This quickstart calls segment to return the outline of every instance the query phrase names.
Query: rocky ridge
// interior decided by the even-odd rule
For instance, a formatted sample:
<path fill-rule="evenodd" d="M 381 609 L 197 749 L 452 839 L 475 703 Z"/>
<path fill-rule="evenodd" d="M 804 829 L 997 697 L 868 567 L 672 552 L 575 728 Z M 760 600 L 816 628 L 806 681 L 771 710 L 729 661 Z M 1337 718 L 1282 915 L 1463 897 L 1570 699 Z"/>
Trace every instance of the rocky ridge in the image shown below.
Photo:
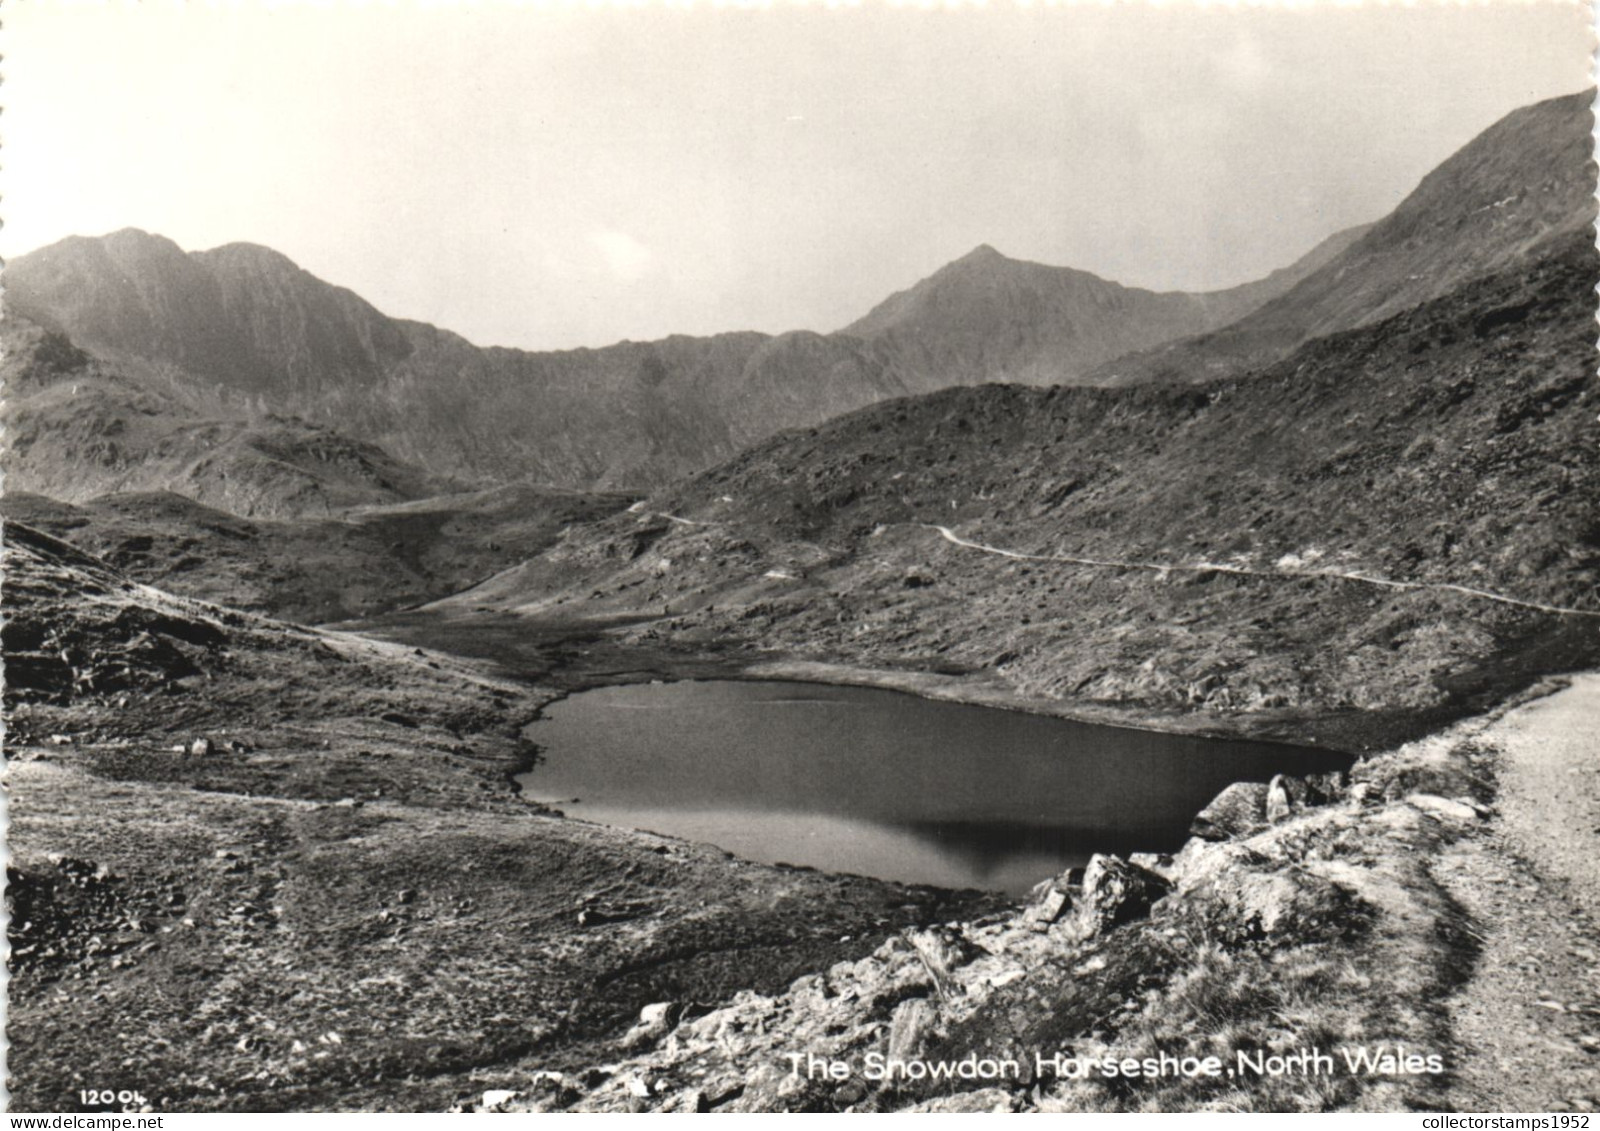
<path fill-rule="evenodd" d="M 1156 292 L 1122 286 L 1082 271 L 1010 259 L 985 244 L 907 290 L 894 295 L 842 331 L 889 349 L 895 370 L 911 393 L 986 382 L 1013 382 L 1033 385 L 1074 384 L 1102 363 L 1158 344 L 1225 326 L 1277 296 L 1322 267 L 1367 230 L 1357 226 L 1329 237 L 1294 263 L 1255 283 L 1208 293 Z"/>
<path fill-rule="evenodd" d="M 1586 239 L 1596 214 L 1592 89 L 1514 110 L 1432 171 L 1391 214 L 1372 226 L 1320 268 L 1230 326 L 1108 362 L 1087 377 L 1090 382 L 1118 385 L 1157 381 L 1202 382 L 1235 376 L 1278 361 L 1314 337 L 1369 325 L 1445 295 L 1477 277 L 1503 272 L 1577 235 Z"/>
<path fill-rule="evenodd" d="M 807 425 L 865 405 L 947 385 L 997 380 L 1061 381 L 1110 356 L 1229 320 L 1287 288 L 1344 236 L 1264 280 L 1214 295 L 1157 295 L 1105 282 L 1085 273 L 980 256 L 990 267 L 976 271 L 970 255 L 926 282 L 892 319 L 880 310 L 844 333 L 734 333 L 548 352 L 481 347 L 428 324 L 386 317 L 348 290 L 323 283 L 271 249 L 242 244 L 188 254 L 163 237 L 129 229 L 96 239 L 75 236 L 7 264 L 7 320 L 42 328 L 60 347 L 169 392 L 173 383 L 239 413 L 294 415 L 372 445 L 437 477 L 477 484 L 527 478 L 560 486 L 615 487 L 655 483 L 705 468 L 785 427 Z M 27 488 L 76 500 L 94 492 L 64 465 L 41 469 Z M 928 300 L 938 324 L 959 307 L 959 343 L 929 333 Z M 105 489 L 180 488 L 146 479 Z M 27 470 L 31 452 L 26 444 L 12 455 Z M 23 409 L 24 426 L 44 411 L 36 405 Z M 119 420 L 109 403 L 98 414 Z"/>

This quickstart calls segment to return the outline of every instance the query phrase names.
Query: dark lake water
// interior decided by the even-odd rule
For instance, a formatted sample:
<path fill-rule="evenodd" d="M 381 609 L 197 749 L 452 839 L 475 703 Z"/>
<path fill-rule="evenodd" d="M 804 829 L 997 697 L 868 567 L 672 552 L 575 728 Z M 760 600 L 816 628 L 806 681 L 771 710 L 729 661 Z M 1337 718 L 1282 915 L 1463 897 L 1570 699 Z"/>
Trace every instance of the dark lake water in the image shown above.
<path fill-rule="evenodd" d="M 710 681 L 620 686 L 585 692 L 550 706 L 527 733 L 543 750 L 542 762 L 519 779 L 528 796 L 557 804 L 572 816 L 708 842 L 749 859 L 952 887 L 977 887 L 1018 893 L 1097 852 L 1166 851 L 1181 845 L 1194 814 L 1228 783 L 1344 768 L 1349 756 L 1277 744 L 1197 738 L 1071 722 L 1003 710 L 933 701 L 882 690 L 787 682 Z"/>

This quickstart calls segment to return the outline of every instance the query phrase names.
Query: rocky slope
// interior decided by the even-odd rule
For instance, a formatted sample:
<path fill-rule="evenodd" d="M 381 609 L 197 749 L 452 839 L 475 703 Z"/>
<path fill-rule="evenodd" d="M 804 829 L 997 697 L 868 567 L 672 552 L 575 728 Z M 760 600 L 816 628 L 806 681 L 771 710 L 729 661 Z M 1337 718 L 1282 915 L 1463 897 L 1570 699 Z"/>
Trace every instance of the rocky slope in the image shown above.
<path fill-rule="evenodd" d="M 594 520 L 627 505 L 629 497 L 565 492 L 523 486 L 432 497 L 414 502 L 356 508 L 331 519 L 246 519 L 169 492 L 110 494 L 75 505 L 13 490 L 0 499 L 0 515 L 50 534 L 107 561 L 134 579 L 176 593 L 310 625 L 395 610 L 454 593 L 549 547 L 569 524 Z"/>
<path fill-rule="evenodd" d="M 1220 331 L 1173 342 L 1141 354 L 1112 361 L 1088 376 L 1095 383 L 1130 384 L 1153 381 L 1206 381 L 1278 361 L 1303 342 L 1322 335 L 1368 325 L 1447 294 L 1474 278 L 1507 270 L 1591 229 L 1595 212 L 1592 89 L 1518 109 L 1500 120 L 1429 174 L 1393 212 L 1296 285 Z"/>
<path fill-rule="evenodd" d="M 169 490 L 240 515 L 273 517 L 332 514 L 352 506 L 390 503 L 438 493 L 451 485 L 343 432 L 293 416 L 267 412 L 142 363 L 109 363 L 80 349 L 61 333 L 40 328 L 13 311 L 0 324 L 0 379 L 4 385 L 5 470 L 7 491 L 43 493 L 71 503 L 114 492 Z"/>
<path fill-rule="evenodd" d="M 1040 385 L 1074 383 L 1095 367 L 1123 355 L 1228 324 L 1296 284 L 1349 246 L 1367 229 L 1353 228 L 1329 237 L 1301 259 L 1262 280 L 1227 290 L 1207 293 L 1156 292 L 1120 286 L 1086 272 L 1009 259 L 985 244 L 909 289 L 894 295 L 841 332 L 875 342 L 893 357 L 893 370 L 912 392 L 928 392 L 952 386 L 997 381 Z"/>
<path fill-rule="evenodd" d="M 7 264 L 7 306 L 18 314 L 68 335 L 77 345 L 162 362 L 229 387 L 257 393 L 313 393 L 329 383 L 371 385 L 412 350 L 403 329 L 350 291 L 321 282 L 278 253 L 263 247 L 238 243 L 189 255 L 165 238 L 127 228 L 101 238 L 72 237 Z"/>
<path fill-rule="evenodd" d="M 1528 679 L 1600 656 L 1600 481 L 1593 368 L 1595 251 L 1588 235 L 1549 248 L 1547 256 L 1365 329 L 1320 339 L 1254 376 L 1198 388 L 964 388 L 869 408 L 815 429 L 787 433 L 624 513 L 572 533 L 548 552 L 441 607 L 517 611 L 530 621 L 574 616 L 651 618 L 619 634 L 638 647 L 689 650 L 749 667 L 776 660 L 944 674 L 948 692 L 1249 729 L 1293 733 L 1320 716 L 1351 742 L 1383 742 Z"/>
<path fill-rule="evenodd" d="M 137 1090 L 133 1110 L 437 1110 L 506 1078 L 503 1066 L 535 1053 L 573 1070 L 620 1056 L 619 1042 L 641 1005 L 664 997 L 718 1004 L 740 988 L 778 990 L 802 972 L 866 954 L 899 928 L 992 909 L 992 899 L 742 863 L 713 849 L 566 820 L 517 798 L 509 778 L 533 756 L 520 731 L 552 693 L 448 657 L 341 634 L 309 631 L 149 589 L 52 538 L 12 522 L 4 533 L 10 971 L 7 1028 L 12 1110 L 84 1110 L 81 1089 Z"/>

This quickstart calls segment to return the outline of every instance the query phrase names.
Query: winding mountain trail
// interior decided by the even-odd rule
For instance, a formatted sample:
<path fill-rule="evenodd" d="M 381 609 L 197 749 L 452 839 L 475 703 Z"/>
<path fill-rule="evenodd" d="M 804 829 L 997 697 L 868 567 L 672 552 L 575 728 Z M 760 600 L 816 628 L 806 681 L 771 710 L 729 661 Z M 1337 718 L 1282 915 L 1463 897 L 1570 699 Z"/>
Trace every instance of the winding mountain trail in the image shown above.
<path fill-rule="evenodd" d="M 659 518 L 681 525 L 693 527 L 705 527 L 720 526 L 726 524 L 688 519 L 671 513 L 655 511 L 645 511 L 643 499 L 627 507 L 627 513 L 647 515 L 649 517 Z"/>
<path fill-rule="evenodd" d="M 971 541 L 962 537 L 944 525 L 921 523 L 912 525 L 938 532 L 944 540 L 958 546 L 1010 559 L 1162 573 L 1177 572 L 1217 572 L 1274 579 L 1295 578 L 1323 578 L 1348 581 L 1397 590 L 1451 591 L 1471 597 L 1552 614 L 1600 619 L 1600 611 L 1579 609 L 1536 602 L 1452 583 L 1431 583 L 1400 581 L 1360 573 L 1325 569 L 1288 569 L 1262 570 L 1211 562 L 1180 564 L 1098 559 L 1071 556 L 1031 554 Z"/>

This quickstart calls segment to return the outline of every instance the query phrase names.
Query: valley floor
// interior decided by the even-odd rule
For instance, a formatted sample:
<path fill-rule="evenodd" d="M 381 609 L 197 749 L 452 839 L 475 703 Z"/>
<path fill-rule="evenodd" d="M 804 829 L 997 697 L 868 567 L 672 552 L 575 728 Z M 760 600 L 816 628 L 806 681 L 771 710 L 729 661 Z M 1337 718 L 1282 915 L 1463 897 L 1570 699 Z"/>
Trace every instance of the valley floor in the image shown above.
<path fill-rule="evenodd" d="M 1537 685 L 1509 705 L 1365 759 L 1345 782 L 1291 781 L 1245 789 L 1175 858 L 1112 859 L 1044 886 L 1032 904 L 740 862 L 713 848 L 564 819 L 512 795 L 508 779 L 532 757 L 519 730 L 553 696 L 582 682 L 751 671 L 774 658 L 730 652 L 638 651 L 598 628 L 528 633 L 521 618 L 449 620 L 442 651 L 284 625 L 138 586 L 64 544 L 15 526 L 6 531 L 12 971 L 8 1028 L 14 1108 L 74 1109 L 82 1089 L 138 1089 L 156 1110 L 375 1109 L 502 1108 L 809 1110 L 999 1107 L 1050 1110 L 1592 1109 L 1600 1105 L 1600 958 L 1597 954 L 1600 674 Z M 807 1081 L 788 1072 L 788 1053 L 811 1051 L 859 1064 L 871 1052 L 954 1060 L 968 1054 L 1215 1055 L 1394 1045 L 1445 1058 L 1441 1075 L 1135 1082 L 1020 1080 L 1008 1085 Z M 460 657 L 489 625 L 518 646 L 533 683 Z M 913 673 L 855 672 L 861 680 L 911 680 Z"/>

